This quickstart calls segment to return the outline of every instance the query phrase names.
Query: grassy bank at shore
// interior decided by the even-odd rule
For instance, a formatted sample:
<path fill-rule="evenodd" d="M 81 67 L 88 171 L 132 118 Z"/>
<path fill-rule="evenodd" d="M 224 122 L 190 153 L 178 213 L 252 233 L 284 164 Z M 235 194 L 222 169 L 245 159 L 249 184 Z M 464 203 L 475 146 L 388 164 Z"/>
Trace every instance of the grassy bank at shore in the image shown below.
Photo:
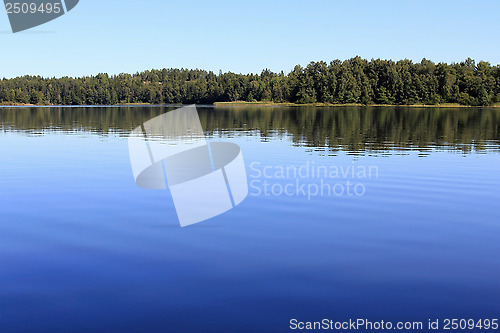
<path fill-rule="evenodd" d="M 289 103 L 261 102 L 233 101 L 235 102 L 217 102 L 213 105 L 220 106 L 242 106 L 246 105 L 253 106 L 253 105 L 258 106 L 305 106 L 324 107 L 347 106 L 374 106 L 378 107 L 382 106 L 387 107 L 441 107 L 445 108 L 462 107 L 473 107 L 475 106 L 463 105 L 456 103 L 447 103 L 431 105 L 432 104 L 411 104 L 407 105 L 387 104 L 368 104 L 370 105 L 353 103 L 351 104 L 342 104 L 320 103 L 299 104 L 293 103 Z M 500 107 L 500 103 L 489 106 L 481 106 L 484 107 Z"/>

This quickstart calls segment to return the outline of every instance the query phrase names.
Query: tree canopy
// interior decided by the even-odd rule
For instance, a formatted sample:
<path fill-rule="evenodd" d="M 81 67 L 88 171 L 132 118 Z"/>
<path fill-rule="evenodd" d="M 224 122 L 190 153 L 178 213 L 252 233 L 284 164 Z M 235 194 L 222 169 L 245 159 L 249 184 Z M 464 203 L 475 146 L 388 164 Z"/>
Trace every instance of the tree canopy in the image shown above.
<path fill-rule="evenodd" d="M 477 63 L 470 58 L 460 63 L 435 63 L 425 59 L 418 63 L 407 60 L 394 61 L 377 59 L 367 60 L 357 57 L 343 61 L 335 60 L 328 63 L 323 61 L 312 62 L 305 67 L 298 65 L 289 73 L 275 73 L 267 69 L 258 74 L 215 73 L 198 69 L 172 69 L 150 70 L 134 74 L 109 75 L 104 73 L 93 76 L 77 78 L 66 77 L 58 78 L 46 78 L 39 76 L 26 76 L 0 80 L 0 104 L 103 105 L 111 105 L 129 103 L 174 104 L 210 104 L 215 102 L 252 101 L 284 102 L 304 104 L 315 103 L 346 104 L 395 104 L 399 105 L 456 103 L 463 105 L 487 106 L 500 102 L 500 65 L 495 66 L 483 61 Z"/>

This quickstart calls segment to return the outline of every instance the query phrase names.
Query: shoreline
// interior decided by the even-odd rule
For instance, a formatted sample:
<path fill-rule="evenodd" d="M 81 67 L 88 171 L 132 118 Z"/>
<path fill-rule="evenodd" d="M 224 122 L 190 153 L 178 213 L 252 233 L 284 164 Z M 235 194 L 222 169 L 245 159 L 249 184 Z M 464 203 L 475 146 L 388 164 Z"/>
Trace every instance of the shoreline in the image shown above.
<path fill-rule="evenodd" d="M 369 107 L 418 107 L 441 108 L 452 108 L 475 107 L 500 107 L 500 104 L 496 104 L 487 106 L 481 106 L 463 105 L 455 103 L 451 103 L 437 104 L 434 105 L 430 104 L 370 104 L 348 103 L 344 104 L 322 103 L 318 103 L 300 104 L 284 102 L 285 103 L 267 102 L 255 102 L 237 101 L 232 102 L 215 102 L 213 106 L 277 106 L 300 107 L 308 106 L 319 107 L 344 107 L 348 106 Z"/>
<path fill-rule="evenodd" d="M 195 104 L 201 106 L 252 106 L 275 107 L 355 107 L 401 107 L 424 108 L 469 108 L 471 107 L 480 108 L 484 107 L 489 108 L 499 108 L 500 104 L 497 103 L 493 105 L 485 106 L 480 106 L 464 105 L 453 103 L 437 104 L 433 105 L 429 104 L 365 104 L 351 103 L 343 104 L 321 103 L 316 103 L 300 104 L 285 102 L 280 103 L 274 102 L 256 102 L 235 101 L 231 102 L 216 102 L 212 104 Z M 173 106 L 192 105 L 190 104 L 161 104 L 139 103 L 126 103 L 110 105 L 65 105 L 43 104 L 26 104 L 20 103 L 6 104 L 0 103 L 0 108 L 17 107 L 122 107 L 145 106 L 159 106 L 157 107 Z"/>

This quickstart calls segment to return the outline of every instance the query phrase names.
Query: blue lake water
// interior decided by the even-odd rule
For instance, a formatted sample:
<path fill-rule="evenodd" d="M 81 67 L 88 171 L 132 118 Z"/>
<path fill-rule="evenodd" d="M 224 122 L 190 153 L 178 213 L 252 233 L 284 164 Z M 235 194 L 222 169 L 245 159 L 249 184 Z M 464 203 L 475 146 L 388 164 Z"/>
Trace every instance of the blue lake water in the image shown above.
<path fill-rule="evenodd" d="M 500 110 L 495 108 L 467 109 L 337 107 L 333 108 L 233 107 L 199 107 L 200 120 L 210 141 L 236 142 L 242 150 L 250 186 L 247 199 L 225 214 L 192 226 L 180 228 L 170 192 L 140 189 L 134 182 L 127 147 L 127 135 L 141 123 L 175 108 L 153 107 L 83 107 L 74 108 L 0 108 L 0 332 L 289 332 L 291 319 L 306 321 L 365 319 L 376 321 L 423 321 L 449 318 L 500 319 Z"/>

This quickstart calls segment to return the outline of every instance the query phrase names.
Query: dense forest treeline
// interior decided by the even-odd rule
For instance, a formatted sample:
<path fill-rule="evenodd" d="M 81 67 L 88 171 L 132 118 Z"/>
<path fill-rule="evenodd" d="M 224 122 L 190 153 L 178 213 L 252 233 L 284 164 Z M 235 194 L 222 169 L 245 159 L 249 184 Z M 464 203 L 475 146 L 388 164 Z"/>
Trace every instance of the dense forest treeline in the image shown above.
<path fill-rule="evenodd" d="M 297 65 L 289 74 L 272 72 L 266 69 L 260 75 L 254 74 L 215 73 L 203 70 L 173 69 L 152 70 L 134 74 L 121 74 L 111 76 L 107 74 L 78 78 L 44 78 L 36 75 L 0 80 L 0 104 L 108 105 L 129 103 L 176 104 L 210 104 L 215 102 L 252 101 L 286 102 L 303 104 L 314 103 L 348 104 L 352 103 L 367 104 L 433 104 L 453 103 L 483 106 L 500 103 L 500 65 L 495 66 L 483 61 L 477 63 L 470 58 L 460 63 L 435 63 L 425 59 L 418 63 L 407 60 L 395 61 L 378 59 L 369 61 L 356 57 L 345 61 L 335 60 L 329 63 L 323 61 L 311 63 L 305 67 Z"/>

